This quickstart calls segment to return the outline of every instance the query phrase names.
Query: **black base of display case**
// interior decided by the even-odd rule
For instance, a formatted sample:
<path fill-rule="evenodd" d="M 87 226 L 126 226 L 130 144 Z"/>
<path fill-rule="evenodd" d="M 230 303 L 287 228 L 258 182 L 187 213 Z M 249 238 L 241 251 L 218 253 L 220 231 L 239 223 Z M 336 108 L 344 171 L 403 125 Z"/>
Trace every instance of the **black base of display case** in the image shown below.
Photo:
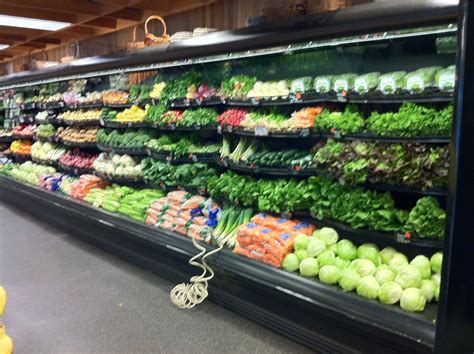
<path fill-rule="evenodd" d="M 321 284 L 317 281 L 282 271 L 242 257 L 227 250 L 209 258 L 209 263 L 216 275 L 209 283 L 209 299 L 319 352 L 368 352 L 399 353 L 431 352 L 434 345 L 436 306 L 430 304 L 421 315 L 405 312 L 397 306 L 386 306 L 377 302 L 363 299 L 352 293 L 344 293 L 336 287 Z M 0 176 L 0 200 L 21 209 L 46 222 L 64 229 L 69 233 L 170 280 L 175 283 L 188 282 L 190 277 L 200 272 L 187 263 L 190 257 L 198 253 L 189 238 L 133 221 L 119 214 L 113 214 L 68 197 L 58 192 L 50 192 Z"/>

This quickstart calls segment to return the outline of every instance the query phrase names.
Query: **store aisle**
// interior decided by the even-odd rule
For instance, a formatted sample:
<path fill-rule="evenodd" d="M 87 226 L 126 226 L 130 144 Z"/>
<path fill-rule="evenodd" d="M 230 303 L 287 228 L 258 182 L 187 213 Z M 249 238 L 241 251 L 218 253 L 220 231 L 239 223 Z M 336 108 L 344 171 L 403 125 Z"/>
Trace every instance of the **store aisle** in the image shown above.
<path fill-rule="evenodd" d="M 244 353 L 310 352 L 303 347 L 231 312 L 210 302 L 189 311 L 179 311 L 169 301 L 169 292 L 174 284 L 99 250 L 39 221 L 20 211 L 0 202 L 0 283 L 6 287 L 9 297 L 3 321 L 6 325 L 8 333 L 13 339 L 16 353 L 115 353 L 138 352 L 177 353 Z"/>

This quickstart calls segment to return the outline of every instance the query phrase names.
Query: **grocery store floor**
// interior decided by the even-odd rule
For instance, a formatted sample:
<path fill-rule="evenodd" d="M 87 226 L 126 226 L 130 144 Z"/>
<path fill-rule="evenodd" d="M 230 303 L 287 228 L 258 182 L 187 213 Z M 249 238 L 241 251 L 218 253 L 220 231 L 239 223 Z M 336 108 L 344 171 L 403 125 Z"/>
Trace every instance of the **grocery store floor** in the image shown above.
<path fill-rule="evenodd" d="M 14 352 L 19 353 L 114 353 L 137 352 L 172 353 L 215 353 L 240 352 L 250 353 L 309 352 L 307 349 L 248 320 L 208 301 L 194 309 L 185 311 L 176 309 L 169 300 L 169 293 L 174 284 L 78 240 L 10 206 L 0 203 L 0 284 L 6 287 L 8 298 L 7 306 L 2 320 L 14 342 Z"/>

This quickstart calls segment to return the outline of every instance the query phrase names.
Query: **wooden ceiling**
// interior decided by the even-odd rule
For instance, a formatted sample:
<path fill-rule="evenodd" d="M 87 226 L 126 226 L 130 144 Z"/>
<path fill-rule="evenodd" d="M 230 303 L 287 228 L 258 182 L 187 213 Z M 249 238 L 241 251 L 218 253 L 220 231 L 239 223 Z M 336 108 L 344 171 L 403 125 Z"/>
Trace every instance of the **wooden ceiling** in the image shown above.
<path fill-rule="evenodd" d="M 32 50 L 41 50 L 54 48 L 65 44 L 73 40 L 78 41 L 130 27 L 144 21 L 148 16 L 156 14 L 163 16 L 174 14 L 200 7 L 216 2 L 216 0 L 0 0 L 0 14 L 57 21 L 69 22 L 73 24 L 59 31 L 49 31 L 12 27 L 0 25 L 0 44 L 9 44 L 8 48 L 0 51 L 0 62 L 4 62 L 27 55 Z"/>

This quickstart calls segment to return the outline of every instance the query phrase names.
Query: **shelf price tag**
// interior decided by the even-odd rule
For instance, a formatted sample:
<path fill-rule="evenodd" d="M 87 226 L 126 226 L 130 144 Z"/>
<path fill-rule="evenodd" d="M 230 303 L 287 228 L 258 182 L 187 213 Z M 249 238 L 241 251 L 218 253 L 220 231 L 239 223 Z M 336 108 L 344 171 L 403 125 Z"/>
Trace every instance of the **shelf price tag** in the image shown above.
<path fill-rule="evenodd" d="M 252 105 L 259 105 L 260 103 L 260 99 L 257 97 L 253 97 L 252 99 L 251 97 L 251 101 L 250 99 Z"/>
<path fill-rule="evenodd" d="M 191 154 L 191 160 L 194 162 L 198 162 L 198 157 L 195 155 Z"/>
<path fill-rule="evenodd" d="M 99 122 L 101 126 L 105 126 L 105 122 L 102 116 L 99 118 Z"/>
<path fill-rule="evenodd" d="M 222 126 L 220 125 L 218 125 L 217 130 L 218 134 L 222 134 Z"/>
<path fill-rule="evenodd" d="M 306 137 L 310 135 L 310 131 L 309 128 L 304 128 L 300 130 L 299 135 L 302 137 Z"/>
<path fill-rule="evenodd" d="M 346 91 L 341 92 L 343 93 L 338 93 L 336 97 L 337 101 L 340 102 L 347 102 L 347 96 L 346 98 L 347 94 Z"/>
<path fill-rule="evenodd" d="M 406 232 L 404 233 L 397 233 L 396 236 L 396 242 L 400 243 L 407 244 L 411 243 L 411 234 L 410 232 Z"/>
<path fill-rule="evenodd" d="M 204 102 L 200 99 L 195 99 L 194 102 L 196 106 L 201 106 L 203 103 Z"/>
<path fill-rule="evenodd" d="M 20 116 L 19 118 L 19 122 L 22 123 L 26 122 L 25 121 L 23 116 Z"/>
<path fill-rule="evenodd" d="M 169 126 L 170 130 L 175 130 L 176 128 L 175 124 L 170 124 Z"/>
<path fill-rule="evenodd" d="M 195 130 L 200 130 L 201 129 L 201 125 L 198 124 L 193 126 Z"/>
<path fill-rule="evenodd" d="M 331 128 L 331 134 L 336 138 L 341 138 L 341 134 L 340 130 L 334 129 L 336 128 Z"/>
<path fill-rule="evenodd" d="M 268 136 L 268 130 L 266 126 L 258 125 L 254 127 L 254 135 L 257 136 Z"/>

